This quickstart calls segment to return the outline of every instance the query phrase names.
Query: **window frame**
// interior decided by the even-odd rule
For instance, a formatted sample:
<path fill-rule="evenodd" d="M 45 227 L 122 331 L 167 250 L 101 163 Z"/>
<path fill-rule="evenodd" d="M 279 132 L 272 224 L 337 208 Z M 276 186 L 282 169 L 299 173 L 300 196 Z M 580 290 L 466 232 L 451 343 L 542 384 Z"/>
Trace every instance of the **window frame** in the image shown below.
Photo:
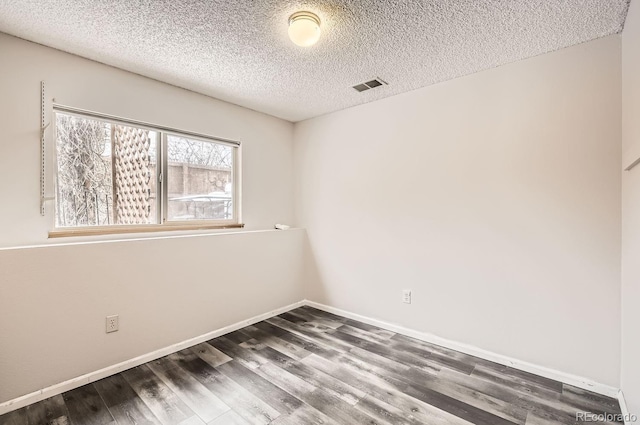
<path fill-rule="evenodd" d="M 113 125 L 121 125 L 157 132 L 156 163 L 156 186 L 157 198 L 155 223 L 149 224 L 118 224 L 94 226 L 57 226 L 57 211 L 53 208 L 51 229 L 49 233 L 49 238 L 84 235 L 88 236 L 135 233 L 223 229 L 242 228 L 241 199 L 242 190 L 241 153 L 242 146 L 240 142 L 168 127 L 82 110 L 61 105 L 54 104 L 52 116 L 53 162 L 52 168 L 54 187 L 54 202 L 58 195 L 58 178 L 57 131 L 56 126 L 58 114 L 99 121 Z M 192 140 L 228 146 L 232 148 L 232 217 L 228 219 L 168 220 L 168 136 L 174 136 Z M 115 154 L 112 149 L 112 159 Z"/>

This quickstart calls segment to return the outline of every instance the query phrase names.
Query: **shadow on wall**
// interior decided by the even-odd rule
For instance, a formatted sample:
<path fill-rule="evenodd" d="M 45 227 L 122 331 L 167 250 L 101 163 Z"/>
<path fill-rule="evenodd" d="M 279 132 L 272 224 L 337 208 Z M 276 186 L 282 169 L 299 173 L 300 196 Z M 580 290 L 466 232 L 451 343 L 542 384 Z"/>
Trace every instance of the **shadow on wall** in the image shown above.
<path fill-rule="evenodd" d="M 303 247 L 304 269 L 303 274 L 304 290 L 303 294 L 305 299 L 325 304 L 327 304 L 328 297 L 323 284 L 322 285 L 323 280 L 316 261 L 316 256 L 311 245 L 308 233 L 308 230 L 304 235 Z"/>

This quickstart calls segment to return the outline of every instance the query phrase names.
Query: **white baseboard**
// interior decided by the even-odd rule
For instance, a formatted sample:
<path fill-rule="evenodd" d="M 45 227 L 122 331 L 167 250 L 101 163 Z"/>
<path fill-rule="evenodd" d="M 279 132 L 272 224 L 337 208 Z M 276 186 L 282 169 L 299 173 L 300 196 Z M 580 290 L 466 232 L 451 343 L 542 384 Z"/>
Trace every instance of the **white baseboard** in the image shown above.
<path fill-rule="evenodd" d="M 620 390 L 617 397 L 624 420 L 624 424 L 627 425 L 631 425 L 636 423 L 634 419 L 632 422 L 632 416 L 629 411 L 622 390 Z"/>
<path fill-rule="evenodd" d="M 5 402 L 0 403 L 0 415 L 10 412 L 45 399 L 82 386 L 154 360 L 223 335 L 267 319 L 304 305 L 303 300 L 295 303 L 276 309 L 210 332 L 122 362 L 45 388 Z"/>
<path fill-rule="evenodd" d="M 303 304 L 334 314 L 356 320 L 394 332 L 480 358 L 557 381 L 613 398 L 619 398 L 620 390 L 611 386 L 595 382 L 589 379 L 512 358 L 470 345 L 454 341 L 431 334 L 418 331 L 383 321 L 311 301 L 305 300 Z"/>
<path fill-rule="evenodd" d="M 87 374 L 45 388 L 5 402 L 0 404 L 0 415 L 10 412 L 45 399 L 96 381 L 176 352 L 256 323 L 304 305 L 310 306 L 325 311 L 356 320 L 420 340 L 441 346 L 490 361 L 581 388 L 619 400 L 623 415 L 628 413 L 627 407 L 622 392 L 614 387 L 598 383 L 588 379 L 508 357 L 479 348 L 383 321 L 307 300 L 303 300 L 233 324 L 181 342 Z"/>

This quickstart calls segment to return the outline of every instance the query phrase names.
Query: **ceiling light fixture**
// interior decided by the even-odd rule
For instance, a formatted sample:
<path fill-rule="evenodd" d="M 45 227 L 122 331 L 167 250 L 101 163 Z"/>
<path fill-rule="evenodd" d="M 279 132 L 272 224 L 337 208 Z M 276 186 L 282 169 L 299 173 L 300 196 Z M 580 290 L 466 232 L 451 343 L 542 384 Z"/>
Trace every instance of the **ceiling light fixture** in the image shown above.
<path fill-rule="evenodd" d="M 319 40 L 321 32 L 320 27 L 320 20 L 317 15 L 306 11 L 300 11 L 302 12 L 297 12 L 290 16 L 288 33 L 292 42 L 299 46 L 308 47 L 314 44 Z"/>

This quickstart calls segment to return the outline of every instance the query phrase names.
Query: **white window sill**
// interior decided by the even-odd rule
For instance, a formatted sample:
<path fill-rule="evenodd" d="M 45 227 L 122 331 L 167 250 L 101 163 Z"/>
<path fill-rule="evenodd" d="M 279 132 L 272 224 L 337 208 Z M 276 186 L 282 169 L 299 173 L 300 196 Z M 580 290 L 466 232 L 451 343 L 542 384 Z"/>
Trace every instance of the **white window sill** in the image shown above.
<path fill-rule="evenodd" d="M 49 238 L 75 237 L 78 236 L 98 236 L 124 234 L 151 233 L 182 231 L 215 230 L 232 229 L 244 228 L 244 224 L 165 224 L 163 225 L 141 225 L 137 226 L 133 225 L 121 226 L 99 227 L 87 227 L 67 228 L 57 229 L 49 232 Z"/>

